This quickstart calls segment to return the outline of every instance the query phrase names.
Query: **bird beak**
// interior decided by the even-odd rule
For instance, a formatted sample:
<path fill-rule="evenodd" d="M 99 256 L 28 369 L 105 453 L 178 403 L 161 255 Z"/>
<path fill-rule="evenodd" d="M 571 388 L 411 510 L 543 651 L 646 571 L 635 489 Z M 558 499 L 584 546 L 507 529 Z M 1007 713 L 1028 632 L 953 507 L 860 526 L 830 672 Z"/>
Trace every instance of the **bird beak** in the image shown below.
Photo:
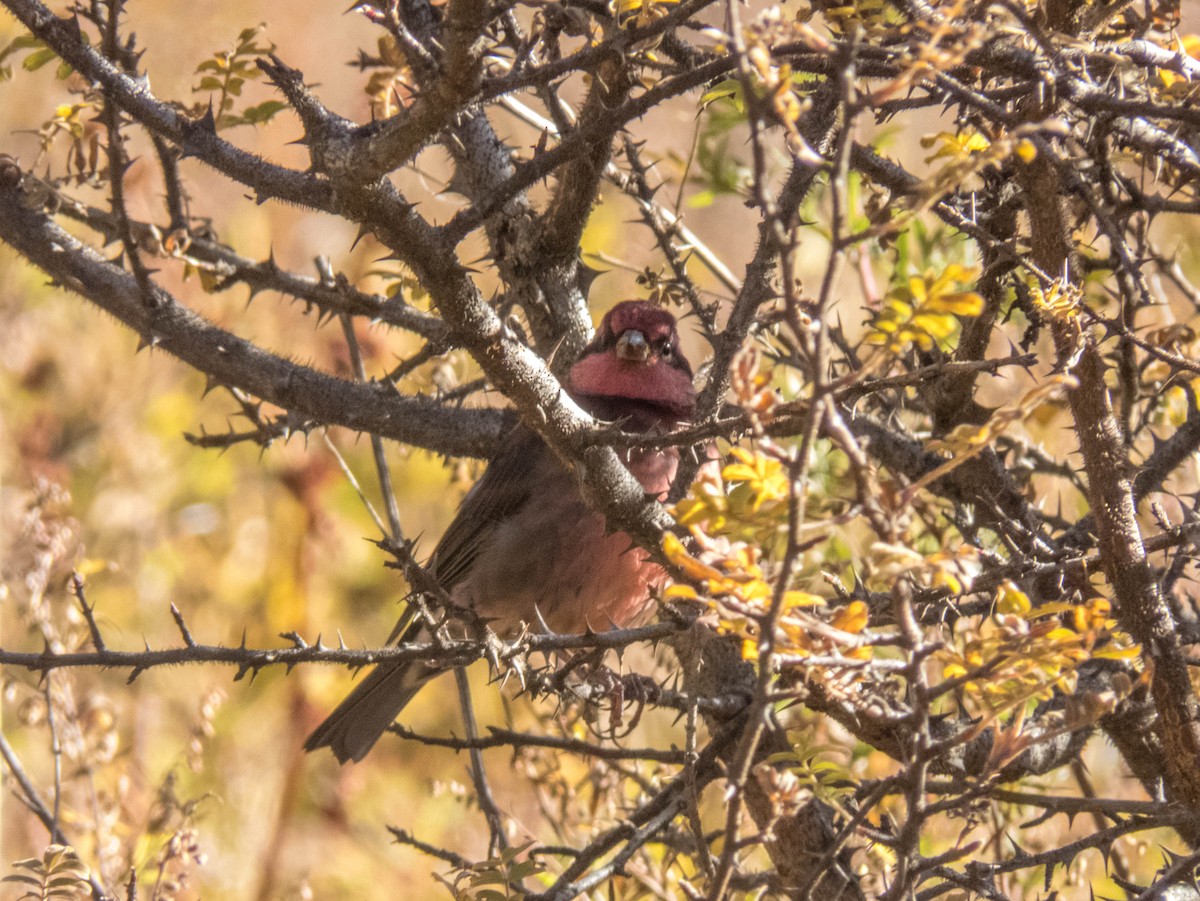
<path fill-rule="evenodd" d="M 651 348 L 643 333 L 635 329 L 631 329 L 622 333 L 617 342 L 615 350 L 618 358 L 631 362 L 645 362 L 649 357 Z"/>

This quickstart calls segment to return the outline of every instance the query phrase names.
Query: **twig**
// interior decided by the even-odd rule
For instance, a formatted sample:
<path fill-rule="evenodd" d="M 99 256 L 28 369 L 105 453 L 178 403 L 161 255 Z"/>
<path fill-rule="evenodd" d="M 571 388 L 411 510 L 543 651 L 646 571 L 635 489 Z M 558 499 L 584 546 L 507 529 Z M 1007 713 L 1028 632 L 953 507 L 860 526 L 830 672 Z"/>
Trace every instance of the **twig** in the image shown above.
<path fill-rule="evenodd" d="M 484 764 L 481 748 L 477 743 L 479 736 L 466 668 L 459 666 L 454 669 L 461 711 L 469 745 L 467 749 L 470 757 L 470 769 L 476 792 L 476 799 L 488 825 L 489 833 L 489 857 L 509 847 L 502 814 L 492 792 Z"/>
<path fill-rule="evenodd" d="M 19 759 L 1 731 L 0 734 L 0 755 L 22 792 L 21 799 L 42 823 L 49 833 L 52 843 L 70 846 L 71 842 L 59 827 L 57 816 L 51 813 L 41 798 L 39 793 L 25 771 Z M 89 874 L 87 881 L 92 890 L 93 901 L 108 901 L 112 896 L 94 876 Z"/>

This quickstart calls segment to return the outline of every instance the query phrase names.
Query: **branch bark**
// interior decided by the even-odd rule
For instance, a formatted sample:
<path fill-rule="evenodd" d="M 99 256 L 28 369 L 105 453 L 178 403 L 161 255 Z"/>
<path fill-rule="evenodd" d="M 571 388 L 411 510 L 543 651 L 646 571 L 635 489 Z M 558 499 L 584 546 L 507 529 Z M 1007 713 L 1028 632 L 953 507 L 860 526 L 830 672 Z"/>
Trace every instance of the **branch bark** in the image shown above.
<path fill-rule="evenodd" d="M 234 386 L 297 414 L 313 425 L 336 425 L 377 434 L 448 455 L 489 456 L 504 426 L 501 411 L 446 408 L 433 400 L 401 397 L 389 383 L 359 383 L 337 378 L 277 356 L 201 318 L 160 287 L 153 286 L 154 306 L 143 303 L 141 290 L 132 274 L 107 260 L 58 226 L 47 214 L 24 205 L 27 199 L 18 186 L 0 187 L 0 238 L 64 287 L 78 293 L 122 322 L 139 336 L 142 346 L 161 349 L 209 377 L 210 383 Z"/>
<path fill-rule="evenodd" d="M 1168 796 L 1194 807 L 1200 804 L 1200 727 L 1197 723 L 1198 706 L 1175 623 L 1147 558 L 1136 514 L 1133 473 L 1105 382 L 1106 364 L 1089 330 L 1075 316 L 1052 316 L 1050 323 L 1060 366 L 1078 378 L 1078 386 L 1069 392 L 1069 403 L 1084 460 L 1102 565 L 1113 592 L 1115 612 L 1122 625 L 1142 646 L 1143 659 L 1152 672 L 1152 691 L 1158 715 L 1156 730 L 1162 743 L 1161 763 Z M 1042 154 L 1019 172 L 1030 224 L 1033 258 L 1044 272 L 1063 272 L 1063 291 L 1075 290 L 1078 268 L 1063 205 L 1062 182 L 1053 160 Z"/>

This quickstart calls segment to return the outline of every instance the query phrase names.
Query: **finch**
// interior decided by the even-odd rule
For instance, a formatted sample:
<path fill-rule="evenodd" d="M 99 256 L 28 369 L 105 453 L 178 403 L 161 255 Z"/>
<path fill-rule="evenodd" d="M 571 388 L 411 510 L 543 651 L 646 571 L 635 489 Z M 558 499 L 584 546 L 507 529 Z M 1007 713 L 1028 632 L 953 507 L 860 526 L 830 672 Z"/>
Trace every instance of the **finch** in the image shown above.
<path fill-rule="evenodd" d="M 556 633 L 571 634 L 625 627 L 636 622 L 649 610 L 651 589 L 663 584 L 665 572 L 623 532 L 609 532 L 603 515 L 586 506 L 574 477 L 534 431 L 522 425 L 513 429 L 467 496 L 434 551 L 428 568 L 456 604 L 473 609 L 499 635 L 513 635 L 524 625 L 544 624 Z M 693 421 L 695 403 L 692 371 L 681 350 L 674 316 L 645 301 L 625 301 L 608 312 L 566 380 L 565 389 L 580 407 L 602 421 L 619 422 L 627 432 L 654 433 Z M 361 760 L 422 686 L 445 669 L 418 661 L 397 661 L 378 664 L 309 737 L 304 747 L 309 751 L 328 746 L 340 762 Z M 621 459 L 649 495 L 664 499 L 680 462 L 678 448 L 642 449 L 620 450 Z M 416 615 L 401 620 L 389 641 L 401 644 L 429 639 L 428 626 Z"/>

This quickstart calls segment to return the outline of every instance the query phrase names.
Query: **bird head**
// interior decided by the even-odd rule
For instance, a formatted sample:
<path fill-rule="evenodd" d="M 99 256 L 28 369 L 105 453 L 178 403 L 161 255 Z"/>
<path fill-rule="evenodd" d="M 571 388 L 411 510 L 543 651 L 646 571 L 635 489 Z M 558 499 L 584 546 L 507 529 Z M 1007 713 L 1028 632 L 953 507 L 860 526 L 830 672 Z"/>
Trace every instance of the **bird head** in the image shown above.
<path fill-rule="evenodd" d="M 695 398 L 691 367 L 681 351 L 675 317 L 668 312 L 645 301 L 626 301 L 616 305 L 604 316 L 593 338 L 570 371 L 569 388 L 574 396 L 639 402 L 662 408 L 676 419 L 687 420 L 694 414 Z"/>

